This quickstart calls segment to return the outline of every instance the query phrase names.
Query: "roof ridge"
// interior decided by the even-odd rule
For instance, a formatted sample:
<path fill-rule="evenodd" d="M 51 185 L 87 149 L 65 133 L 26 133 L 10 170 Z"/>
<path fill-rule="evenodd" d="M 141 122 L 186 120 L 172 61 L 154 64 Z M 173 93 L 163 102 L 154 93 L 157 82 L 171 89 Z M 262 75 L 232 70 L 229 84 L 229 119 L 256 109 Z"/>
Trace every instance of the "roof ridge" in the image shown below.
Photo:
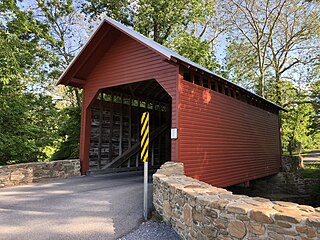
<path fill-rule="evenodd" d="M 253 92 L 238 85 L 206 68 L 175 52 L 175 51 L 164 46 L 145 36 L 131 28 L 107 16 L 103 19 L 114 27 L 123 32 L 124 32 L 134 38 L 138 41 L 141 42 L 160 54 L 160 55 L 165 56 L 168 60 L 172 60 L 172 58 L 178 59 L 179 60 L 190 65 L 210 74 L 215 76 L 225 81 L 230 84 L 231 84 L 252 94 L 256 97 L 264 101 L 266 101 L 275 106 L 283 110 L 285 110 L 280 106 L 264 98 Z"/>

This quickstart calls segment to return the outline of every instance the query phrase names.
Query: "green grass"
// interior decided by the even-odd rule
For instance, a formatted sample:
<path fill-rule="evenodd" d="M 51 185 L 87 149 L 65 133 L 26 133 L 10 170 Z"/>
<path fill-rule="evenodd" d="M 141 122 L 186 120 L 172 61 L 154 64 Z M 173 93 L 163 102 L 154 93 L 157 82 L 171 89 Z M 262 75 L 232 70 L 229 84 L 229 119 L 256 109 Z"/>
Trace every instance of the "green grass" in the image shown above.
<path fill-rule="evenodd" d="M 316 163 L 311 163 L 305 164 L 305 168 L 301 170 L 302 176 L 305 178 L 320 178 L 320 163 L 318 162 Z"/>

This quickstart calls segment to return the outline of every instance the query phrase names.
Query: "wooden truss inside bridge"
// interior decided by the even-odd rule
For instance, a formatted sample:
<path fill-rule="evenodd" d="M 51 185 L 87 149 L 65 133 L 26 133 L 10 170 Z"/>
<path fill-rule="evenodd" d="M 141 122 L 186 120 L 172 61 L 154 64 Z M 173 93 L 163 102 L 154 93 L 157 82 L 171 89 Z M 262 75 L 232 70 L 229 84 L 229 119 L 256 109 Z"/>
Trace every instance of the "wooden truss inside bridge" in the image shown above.
<path fill-rule="evenodd" d="M 171 159 L 171 143 L 170 139 L 171 117 L 171 98 L 161 86 L 154 80 L 149 80 L 141 82 L 124 85 L 106 89 L 102 89 L 99 95 L 91 107 L 91 115 L 92 113 L 90 144 L 90 173 L 99 173 L 126 171 L 142 169 L 143 164 L 140 160 L 140 119 L 143 112 L 148 111 L 150 116 L 150 133 L 149 162 L 150 166 L 156 168 L 166 161 Z"/>

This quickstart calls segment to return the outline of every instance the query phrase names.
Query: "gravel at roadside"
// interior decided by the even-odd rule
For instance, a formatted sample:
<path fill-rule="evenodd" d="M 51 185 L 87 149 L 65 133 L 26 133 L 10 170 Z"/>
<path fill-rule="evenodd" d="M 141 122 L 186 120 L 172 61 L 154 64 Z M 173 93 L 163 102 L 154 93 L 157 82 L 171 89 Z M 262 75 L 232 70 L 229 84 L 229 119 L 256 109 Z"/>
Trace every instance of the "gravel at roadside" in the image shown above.
<path fill-rule="evenodd" d="M 140 225 L 139 228 L 135 230 L 127 235 L 123 237 L 118 239 L 119 240 L 165 240 L 163 239 L 170 240 L 180 240 L 180 239 L 176 232 L 168 225 L 164 223 L 149 221 L 150 222 L 145 222 Z"/>

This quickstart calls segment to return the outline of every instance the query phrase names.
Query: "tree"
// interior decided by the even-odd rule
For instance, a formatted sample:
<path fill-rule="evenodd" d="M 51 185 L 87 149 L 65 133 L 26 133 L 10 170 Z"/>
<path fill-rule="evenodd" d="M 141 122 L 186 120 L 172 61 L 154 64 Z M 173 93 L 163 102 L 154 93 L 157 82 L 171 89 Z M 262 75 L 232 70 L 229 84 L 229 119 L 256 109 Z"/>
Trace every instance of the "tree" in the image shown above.
<path fill-rule="evenodd" d="M 84 20 L 84 17 L 77 8 L 77 2 L 70 0 L 37 0 L 37 17 L 42 23 L 46 24 L 49 28 L 50 41 L 47 41 L 47 47 L 54 55 L 54 59 L 51 60 L 51 66 L 52 70 L 49 76 L 53 84 L 62 73 L 64 69 L 66 69 L 71 62 L 75 55 L 81 48 L 88 37 L 88 29 L 89 27 Z M 72 88 L 59 86 L 60 93 L 58 93 L 72 105 L 77 107 L 81 107 L 81 93 L 78 88 Z"/>
<path fill-rule="evenodd" d="M 295 86 L 290 82 L 286 82 L 286 92 L 285 96 L 287 101 L 292 103 L 286 107 L 288 111 L 281 114 L 282 120 L 282 142 L 287 148 L 291 156 L 299 141 L 304 144 L 304 147 L 308 147 L 308 144 L 306 144 L 309 140 L 310 132 L 311 134 L 312 117 L 314 113 L 313 105 L 308 96 L 309 94 L 307 90 L 304 90 L 302 86 Z"/>
<path fill-rule="evenodd" d="M 54 83 L 57 79 L 68 66 L 71 62 L 75 55 L 80 49 L 88 38 L 88 34 L 91 30 L 91 26 L 86 22 L 84 14 L 80 12 L 80 6 L 81 2 L 69 0 L 37 0 L 37 18 L 49 27 L 50 41 L 47 42 L 46 47 L 53 53 L 54 57 L 51 61 L 51 72 L 50 77 Z M 57 103 L 60 116 L 58 120 L 59 124 L 58 128 L 59 140 L 54 153 L 51 159 L 56 159 L 77 158 L 79 153 L 80 122 L 81 104 L 81 91 L 77 88 L 58 86 L 58 88 L 54 87 L 51 91 L 62 97 Z"/>
<path fill-rule="evenodd" d="M 219 72 L 222 67 L 218 62 L 215 56 L 215 48 L 217 42 L 226 30 L 225 22 L 226 20 L 220 14 L 220 9 L 215 5 L 215 1 L 197 1 L 192 4 L 191 14 L 189 14 L 186 24 L 182 24 L 174 29 L 164 44 L 183 56 L 209 69 Z"/>
<path fill-rule="evenodd" d="M 279 104 L 284 104 L 281 99 L 283 89 L 281 89 L 281 81 L 288 76 L 292 74 L 292 70 L 299 65 L 304 64 L 313 64 L 316 60 L 315 56 L 319 55 L 319 49 L 316 44 L 319 38 L 319 3 L 309 3 L 299 0 L 249 1 L 245 0 L 243 1 L 233 1 L 225 8 L 231 19 L 230 23 L 231 27 L 231 38 L 233 39 L 229 48 L 229 62 L 233 63 L 238 59 L 245 59 L 252 64 L 243 67 L 247 72 L 251 72 L 251 76 L 258 82 L 254 90 L 258 92 L 262 97 L 266 97 L 274 101 Z M 272 88 L 277 91 L 272 95 L 268 94 Z M 266 83 L 268 73 L 271 83 Z M 240 52 L 239 50 L 244 45 L 245 47 Z"/>
<path fill-rule="evenodd" d="M 232 0 L 226 9 L 226 11 L 230 17 L 231 21 L 230 21 L 232 28 L 236 33 L 240 41 L 244 41 L 252 48 L 256 58 L 258 67 L 258 80 L 259 84 L 258 93 L 263 97 L 265 97 L 265 73 L 268 65 L 267 58 L 268 47 L 274 33 L 275 26 L 276 26 L 286 1 L 276 1 L 272 3 L 269 1 L 251 1 L 247 0 L 241 1 Z"/>
<path fill-rule="evenodd" d="M 215 42 L 225 30 L 224 26 L 222 23 L 224 18 L 217 15 L 217 10 L 215 7 L 215 1 L 211 0 L 196 1 L 196 0 L 189 1 L 183 0 L 150 0 L 128 1 L 114 1 L 106 0 L 104 1 L 91 0 L 83 4 L 83 11 L 95 19 L 99 19 L 106 15 L 134 28 L 137 31 L 159 43 L 167 46 L 175 50 L 182 55 L 188 58 L 211 69 L 220 67 L 216 62 L 214 55 L 214 50 Z"/>
<path fill-rule="evenodd" d="M 0 42 L 1 46 L 0 53 L 0 154 L 1 164 L 13 162 L 21 162 L 33 160 L 43 160 L 47 158 L 48 146 L 54 146 L 55 123 L 54 120 L 56 111 L 51 97 L 43 94 L 42 77 L 45 61 L 50 54 L 46 49 L 42 47 L 42 42 L 46 41 L 48 30 L 47 26 L 34 19 L 32 10 L 24 11 L 18 8 L 15 1 L 6 0 L 0 3 Z"/>
<path fill-rule="evenodd" d="M 283 142 L 291 153 L 297 141 L 309 141 L 314 113 L 315 98 L 311 97 L 311 87 L 317 76 L 309 73 L 319 64 L 320 49 L 318 43 L 320 39 L 320 6 L 319 2 L 309 2 L 297 0 L 244 1 L 231 1 L 225 8 L 231 19 L 230 23 L 229 44 L 227 51 L 227 62 L 232 78 L 266 98 L 288 109 L 288 113 L 282 113 L 282 128 Z"/>
<path fill-rule="evenodd" d="M 132 20 L 133 12 L 136 4 L 137 3 L 132 1 L 126 0 L 87 0 L 89 1 L 84 1 L 82 4 L 82 11 L 87 15 L 89 19 L 98 20 L 103 16 L 108 16 L 112 18 L 129 26 L 132 26 Z"/>

